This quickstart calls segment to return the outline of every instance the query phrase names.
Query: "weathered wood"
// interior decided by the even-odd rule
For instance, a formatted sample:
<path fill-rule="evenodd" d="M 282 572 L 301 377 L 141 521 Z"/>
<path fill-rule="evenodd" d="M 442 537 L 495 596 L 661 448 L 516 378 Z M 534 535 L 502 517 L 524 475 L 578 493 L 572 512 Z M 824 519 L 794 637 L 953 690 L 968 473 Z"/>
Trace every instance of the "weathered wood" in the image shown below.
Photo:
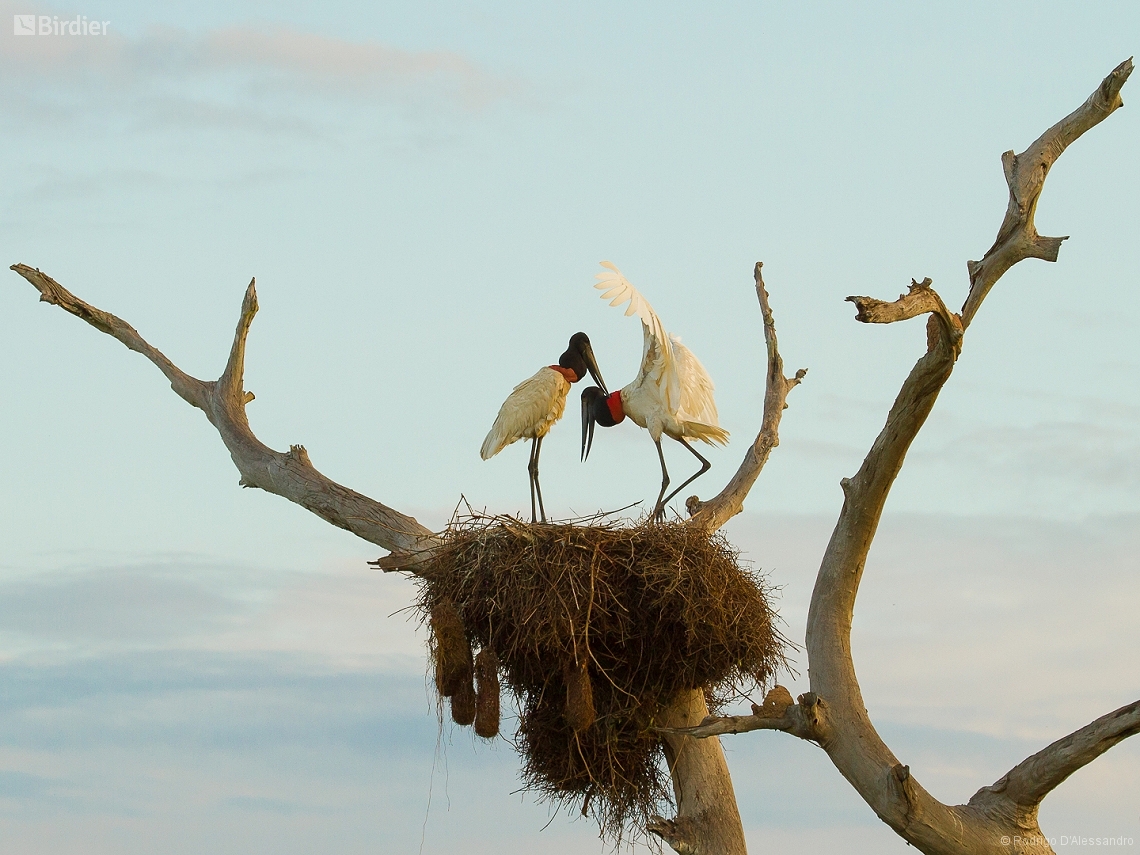
<path fill-rule="evenodd" d="M 241 476 L 240 486 L 260 488 L 300 505 L 330 523 L 388 550 L 413 553 L 426 549 L 435 542 L 435 534 L 412 518 L 327 478 L 313 466 L 303 445 L 294 445 L 286 452 L 275 451 L 258 440 L 249 425 L 245 407 L 255 396 L 243 389 L 244 359 L 247 336 L 258 307 L 254 280 L 247 286 L 231 351 L 222 375 L 217 381 L 203 381 L 187 375 L 122 319 L 82 301 L 49 276 L 25 264 L 10 267 L 40 291 L 41 300 L 58 306 L 151 360 L 167 378 L 176 394 L 204 413 L 219 434 Z"/>
<path fill-rule="evenodd" d="M 1140 699 L 1100 718 L 1054 743 L 1020 763 L 993 785 L 983 788 L 971 798 L 970 804 L 983 804 L 993 801 L 1008 800 L 1022 807 L 1035 807 L 1050 792 L 1070 775 L 1127 737 L 1140 733 Z"/>
<path fill-rule="evenodd" d="M 714 531 L 724 525 L 729 519 L 742 511 L 744 501 L 770 456 L 771 452 L 779 443 L 778 430 L 789 392 L 803 380 L 808 370 L 800 368 L 791 379 L 783 375 L 783 361 L 779 352 L 774 319 L 762 275 L 762 262 L 757 262 L 754 269 L 755 288 L 762 312 L 767 355 L 766 387 L 761 428 L 756 439 L 746 452 L 740 467 L 725 487 L 717 496 L 702 504 L 695 495 L 685 502 L 693 524 L 702 525 Z"/>
<path fill-rule="evenodd" d="M 855 602 L 869 551 L 888 495 L 909 448 L 930 413 L 962 350 L 963 336 L 991 288 L 1009 267 L 1029 257 L 1055 261 L 1062 239 L 1038 236 L 1032 219 L 1049 169 L 1067 146 L 1123 105 L 1119 92 L 1133 69 L 1131 58 L 1120 64 L 1079 108 L 1049 129 L 1020 156 L 1008 151 L 1001 157 L 1011 198 L 996 240 L 980 262 L 969 262 L 970 290 L 960 315 L 950 313 L 928 280 L 912 282 L 908 292 L 893 302 L 853 296 L 859 322 L 892 323 L 927 314 L 927 350 L 906 378 L 883 427 L 856 475 L 841 481 L 845 501 L 820 567 L 809 610 L 806 642 L 811 690 L 776 717 L 761 709 L 750 716 L 710 718 L 684 731 L 697 738 L 762 729 L 779 730 L 817 742 L 877 815 L 914 847 L 929 855 L 1041 855 L 1053 852 L 1038 826 L 1037 813 L 1041 800 L 1071 774 L 1125 738 L 1140 732 L 1140 700 L 1101 718 L 1028 758 L 992 786 L 982 788 L 966 805 L 946 806 L 927 793 L 881 739 L 867 714 L 853 664 L 850 636 Z"/>
<path fill-rule="evenodd" d="M 811 689 L 828 703 L 829 734 L 822 745 L 837 768 L 881 818 L 911 844 L 928 855 L 1006 855 L 1016 852 L 1046 853 L 1037 824 L 1037 802 L 1020 805 L 1003 792 L 965 806 L 945 806 L 920 787 L 879 736 L 867 714 L 853 665 L 850 636 L 854 607 L 867 556 L 888 495 L 911 444 L 929 414 L 961 351 L 962 337 L 989 290 L 1010 266 L 1030 256 L 1054 260 L 1061 239 L 1040 238 L 1033 227 L 1033 216 L 1048 170 L 1067 146 L 1122 105 L 1119 93 L 1133 67 L 1130 59 L 1116 68 L 1081 107 L 1048 130 L 1022 154 L 1002 156 L 1011 199 L 997 239 L 981 261 L 969 265 L 971 288 L 959 321 L 948 313 L 927 283 L 916 285 L 890 310 L 857 299 L 861 320 L 883 322 L 905 319 L 920 311 L 933 314 L 928 326 L 928 349 L 907 377 L 880 433 L 856 476 L 842 481 L 845 500 L 818 574 L 809 610 L 806 642 Z"/>
<path fill-rule="evenodd" d="M 709 714 L 703 691 L 698 689 L 682 694 L 659 717 L 664 747 L 674 785 L 677 815 L 672 821 L 658 817 L 646 828 L 682 855 L 746 855 L 746 845 L 736 799 L 722 747 L 717 739 L 699 740 L 689 739 L 677 731 L 706 719 Z"/>

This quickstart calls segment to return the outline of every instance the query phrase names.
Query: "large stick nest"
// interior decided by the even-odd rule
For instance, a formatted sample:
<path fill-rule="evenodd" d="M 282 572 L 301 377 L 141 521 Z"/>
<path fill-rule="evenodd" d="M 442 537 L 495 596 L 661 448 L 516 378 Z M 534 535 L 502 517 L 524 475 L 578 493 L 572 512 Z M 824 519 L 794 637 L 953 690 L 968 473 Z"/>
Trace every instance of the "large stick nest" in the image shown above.
<path fill-rule="evenodd" d="M 640 826 L 671 799 L 655 724 L 659 711 L 683 690 L 703 689 L 714 708 L 768 682 L 784 661 L 785 641 L 775 627 L 764 579 L 739 565 L 737 553 L 722 536 L 685 523 L 622 525 L 525 524 L 514 518 L 472 516 L 453 522 L 422 576 L 418 608 L 432 626 L 431 642 L 437 689 L 450 700 L 453 719 L 490 738 L 499 731 L 499 675 L 516 697 L 521 715 L 515 744 L 523 757 L 523 778 L 528 788 L 561 805 L 574 805 L 595 816 L 605 836 L 620 839 L 624 831 Z"/>

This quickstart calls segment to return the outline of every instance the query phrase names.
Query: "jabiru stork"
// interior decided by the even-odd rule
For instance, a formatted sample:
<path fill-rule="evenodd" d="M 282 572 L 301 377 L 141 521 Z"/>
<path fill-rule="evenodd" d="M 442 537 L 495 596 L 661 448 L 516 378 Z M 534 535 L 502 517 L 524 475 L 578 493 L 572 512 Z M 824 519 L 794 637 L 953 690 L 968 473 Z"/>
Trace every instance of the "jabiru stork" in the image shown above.
<path fill-rule="evenodd" d="M 491 429 L 483 442 L 480 453 L 483 460 L 488 460 L 508 445 L 524 438 L 533 439 L 528 467 L 531 494 L 532 522 L 536 522 L 535 503 L 536 496 L 541 522 L 546 522 L 539 482 L 539 458 L 542 439 L 564 413 L 567 394 L 573 384 L 589 373 L 602 391 L 606 388 L 592 350 L 590 340 L 584 332 L 577 332 L 570 338 L 567 350 L 560 356 L 558 364 L 543 367 L 535 374 L 515 387 L 502 405 Z"/>
<path fill-rule="evenodd" d="M 654 520 L 662 521 L 666 504 L 690 483 L 712 466 L 686 439 L 697 439 L 710 444 L 725 444 L 730 436 L 718 423 L 713 384 L 706 370 L 693 353 L 677 337 L 666 332 L 659 318 L 648 302 L 610 261 L 602 261 L 607 272 L 597 274 L 595 288 L 604 291 L 600 298 L 610 300 L 611 307 L 629 303 L 625 316 L 638 315 L 643 326 L 643 355 L 639 373 L 633 382 L 610 395 L 605 388 L 589 387 L 582 392 L 582 461 L 587 458 L 591 447 L 595 424 L 608 427 L 618 424 L 627 416 L 649 432 L 656 446 L 662 473 L 662 483 L 652 516 Z M 663 434 L 672 437 L 700 461 L 702 467 L 666 497 L 665 493 L 670 481 L 660 441 Z"/>

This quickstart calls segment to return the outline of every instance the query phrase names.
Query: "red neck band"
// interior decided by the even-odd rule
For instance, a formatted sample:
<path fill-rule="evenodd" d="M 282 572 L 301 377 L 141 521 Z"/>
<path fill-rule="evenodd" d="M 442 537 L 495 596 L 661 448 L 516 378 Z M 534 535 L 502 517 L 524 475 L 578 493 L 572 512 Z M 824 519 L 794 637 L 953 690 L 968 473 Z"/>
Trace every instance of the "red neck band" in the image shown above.
<path fill-rule="evenodd" d="M 615 425 L 620 422 L 626 417 L 623 409 L 620 390 L 618 390 L 606 397 L 607 406 Z"/>
<path fill-rule="evenodd" d="M 569 383 L 573 384 L 579 379 L 576 373 L 573 369 L 564 367 L 559 365 L 550 365 L 548 367 L 562 375 Z"/>

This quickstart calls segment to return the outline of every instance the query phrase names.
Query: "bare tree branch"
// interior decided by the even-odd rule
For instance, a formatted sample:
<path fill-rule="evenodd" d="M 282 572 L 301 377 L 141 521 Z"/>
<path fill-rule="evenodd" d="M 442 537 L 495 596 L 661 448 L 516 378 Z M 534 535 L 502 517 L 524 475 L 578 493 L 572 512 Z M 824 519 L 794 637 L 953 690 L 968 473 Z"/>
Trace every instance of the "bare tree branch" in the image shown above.
<path fill-rule="evenodd" d="M 312 466 L 303 447 L 295 444 L 286 454 L 274 451 L 258 441 L 250 429 L 244 407 L 254 396 L 243 389 L 244 356 L 248 334 L 258 307 L 254 282 L 246 290 L 230 356 L 218 381 L 202 381 L 185 374 L 127 323 L 76 298 L 49 276 L 24 264 L 11 267 L 40 291 L 41 299 L 60 306 L 150 359 L 167 376 L 177 395 L 203 411 L 218 431 L 242 477 L 240 484 L 265 489 L 303 506 L 328 521 L 393 552 L 371 564 L 382 569 L 419 572 L 439 541 L 437 536 L 412 519 L 324 477 Z M 742 825 L 722 747 L 716 740 L 700 743 L 674 736 L 664 738 L 677 797 L 678 815 L 674 821 L 658 820 L 648 829 L 690 855 L 746 855 Z M 696 723 L 708 714 L 702 690 L 679 695 L 661 714 L 662 722 L 679 728 Z"/>
<path fill-rule="evenodd" d="M 927 350 L 907 377 L 880 433 L 855 477 L 843 480 L 844 504 L 818 574 L 808 616 L 807 643 L 811 689 L 793 704 L 786 690 L 775 691 L 749 716 L 710 718 L 700 690 L 683 694 L 659 716 L 660 730 L 677 797 L 678 815 L 674 820 L 657 819 L 647 828 L 680 852 L 696 855 L 744 855 L 744 840 L 732 786 L 718 739 L 689 739 L 761 729 L 776 729 L 818 743 L 878 816 L 921 851 L 933 855 L 1040 855 L 1052 851 L 1038 830 L 1038 803 L 1068 775 L 1140 729 L 1140 701 L 1104 717 L 1026 759 L 995 784 L 980 790 L 967 805 L 945 806 L 927 793 L 879 737 L 865 709 L 853 664 L 850 636 L 854 606 L 866 559 L 891 486 L 961 352 L 963 335 L 990 289 L 1011 266 L 1028 257 L 1055 261 L 1063 238 L 1041 237 L 1034 226 L 1035 209 L 1047 174 L 1065 148 L 1123 104 L 1119 92 L 1133 69 L 1131 59 L 1116 68 L 1081 107 L 1052 127 L 1019 156 L 1007 151 L 1001 158 L 1011 198 L 994 244 L 980 262 L 969 262 L 970 290 L 960 316 L 950 313 L 926 279 L 892 302 L 853 296 L 860 322 L 891 323 L 927 314 Z M 387 569 L 412 569 L 439 541 L 413 519 L 327 479 L 312 466 L 302 445 L 277 453 L 260 442 L 249 428 L 245 407 L 254 397 L 242 388 L 246 340 L 257 306 L 254 284 L 249 283 L 227 365 L 218 381 L 202 381 L 184 373 L 121 319 L 81 301 L 49 277 L 23 264 L 11 267 L 40 290 L 41 299 L 60 306 L 153 361 L 184 400 L 203 411 L 219 433 L 241 475 L 241 484 L 273 492 L 394 553 L 376 564 Z M 693 497 L 687 504 L 693 520 L 713 531 L 738 512 L 778 440 L 778 428 L 787 397 L 806 372 L 785 377 L 759 263 L 754 276 L 763 314 L 768 360 L 764 413 L 760 432 L 725 490 L 705 504 Z"/>
<path fill-rule="evenodd" d="M 893 323 L 929 313 L 927 353 L 916 363 L 891 408 L 886 423 L 855 477 L 841 481 L 846 499 L 817 576 L 808 617 L 807 646 L 812 692 L 801 695 L 799 704 L 772 709 L 754 708 L 752 716 L 710 718 L 682 732 L 697 737 L 762 729 L 781 730 L 818 742 L 877 815 L 910 843 L 930 855 L 991 855 L 1051 851 L 1037 824 L 1037 804 L 1054 786 L 1120 740 L 1140 731 L 1140 717 L 1136 703 L 1103 718 L 1026 760 L 995 785 L 982 790 L 965 806 L 949 807 L 932 798 L 911 776 L 878 735 L 867 714 L 853 665 L 850 635 L 855 600 L 869 550 L 890 489 L 911 444 L 929 414 L 960 353 L 963 333 L 989 290 L 1010 266 L 1029 256 L 1055 261 L 1061 239 L 1039 237 L 1032 220 L 1047 171 L 1068 145 L 1123 104 L 1118 93 L 1133 68 L 1130 59 L 1115 69 L 1082 106 L 1047 131 L 1022 156 L 1002 155 L 1011 200 L 996 242 L 981 262 L 970 262 L 971 290 L 961 317 L 950 313 L 927 280 L 911 283 L 909 292 L 892 302 L 853 296 L 861 323 Z"/>
<path fill-rule="evenodd" d="M 856 320 L 864 323 L 887 324 L 905 320 L 924 314 L 933 314 L 943 323 L 946 332 L 954 342 L 961 338 L 963 330 L 961 318 L 950 313 L 941 299 L 931 286 L 932 282 L 930 278 L 926 278 L 920 283 L 912 279 L 907 294 L 902 295 L 895 301 L 889 303 L 869 297 L 855 296 L 848 297 L 847 301 L 855 303 L 857 310 Z"/>
<path fill-rule="evenodd" d="M 144 340 L 134 328 L 116 316 L 96 308 L 74 296 L 46 274 L 22 264 L 14 264 L 10 269 L 20 274 L 40 292 L 40 301 L 59 306 L 103 332 L 116 338 L 129 349 L 142 354 L 155 364 L 170 382 L 173 390 L 191 405 L 205 410 L 204 402 L 208 396 L 207 384 L 185 374 L 160 352 Z"/>
<path fill-rule="evenodd" d="M 755 286 L 762 312 L 767 353 L 766 389 L 761 429 L 755 441 L 748 449 L 738 470 L 722 491 L 715 497 L 703 503 L 695 496 L 688 498 L 686 505 L 693 522 L 714 532 L 743 509 L 743 503 L 775 447 L 779 444 L 778 430 L 788 394 L 806 376 L 806 369 L 799 369 L 791 379 L 783 375 L 783 362 L 779 353 L 774 318 L 762 276 L 762 262 L 757 262 L 754 269 Z"/>
<path fill-rule="evenodd" d="M 819 571 L 809 610 L 806 643 L 812 692 L 827 699 L 830 711 L 827 739 L 821 743 L 837 767 L 878 815 L 905 839 L 926 853 L 991 853 L 1018 851 L 1007 841 L 1037 830 L 1036 805 L 1016 804 L 1008 798 L 956 807 L 943 806 L 920 786 L 880 738 L 868 716 L 853 665 L 850 635 L 855 601 L 867 556 L 889 492 L 910 447 L 951 373 L 960 350 L 962 334 L 993 284 L 1015 263 L 1030 256 L 1055 260 L 1059 239 L 1040 238 L 1033 227 L 1033 215 L 1048 169 L 1067 146 L 1122 104 L 1119 93 L 1133 66 L 1130 60 L 1120 65 L 1079 109 L 1048 130 L 1022 156 L 1003 155 L 1011 202 L 994 245 L 981 261 L 970 265 L 971 287 L 959 325 L 926 283 L 913 283 L 909 293 L 891 304 L 855 297 L 859 321 L 890 322 L 929 312 L 927 352 L 915 365 L 892 406 L 885 425 L 855 477 L 842 480 L 845 501 Z M 1049 846 L 1037 844 L 1031 851 L 1046 852 Z"/>
<path fill-rule="evenodd" d="M 690 736 L 701 740 L 713 736 L 750 732 L 756 730 L 779 730 L 806 740 L 822 744 L 827 738 L 827 723 L 826 703 L 811 691 L 800 696 L 797 705 L 783 686 L 775 686 L 767 695 L 762 706 L 753 704 L 753 714 L 749 716 L 708 716 L 696 726 L 672 729 L 658 728 L 658 732 Z"/>
<path fill-rule="evenodd" d="M 281 496 L 309 510 L 329 522 L 379 546 L 393 551 L 412 552 L 428 547 L 436 537 L 414 519 L 326 478 L 313 467 L 303 446 L 293 444 L 288 452 L 276 452 L 259 441 L 249 427 L 245 406 L 255 397 L 243 389 L 244 356 L 247 336 L 258 307 L 253 280 L 246 291 L 232 348 L 225 370 L 218 381 L 203 381 L 187 375 L 122 319 L 80 300 L 44 273 L 21 263 L 10 267 L 40 291 L 42 301 L 57 305 L 151 360 L 170 381 L 172 389 L 187 402 L 202 410 L 217 430 L 241 476 L 241 486 L 256 487 Z"/>
<path fill-rule="evenodd" d="M 1098 719 L 1069 735 L 1053 743 L 1016 766 L 991 786 L 983 788 L 971 798 L 970 805 L 992 803 L 997 795 L 1023 807 L 1036 807 L 1046 795 L 1076 771 L 1091 762 L 1125 738 L 1140 733 L 1140 699 Z"/>
<path fill-rule="evenodd" d="M 1054 163 L 1071 143 L 1123 105 L 1120 91 L 1134 68 L 1131 57 L 1113 70 L 1081 106 L 1046 131 L 1019 156 L 1008 150 L 1001 157 L 1010 196 L 1006 214 L 994 243 L 981 262 L 968 262 L 971 287 L 961 313 L 964 326 L 968 327 L 989 290 L 1008 269 L 1025 258 L 1033 257 L 1056 262 L 1060 245 L 1067 237 L 1048 238 L 1037 235 L 1034 220 L 1038 200 L 1048 173 Z"/>

